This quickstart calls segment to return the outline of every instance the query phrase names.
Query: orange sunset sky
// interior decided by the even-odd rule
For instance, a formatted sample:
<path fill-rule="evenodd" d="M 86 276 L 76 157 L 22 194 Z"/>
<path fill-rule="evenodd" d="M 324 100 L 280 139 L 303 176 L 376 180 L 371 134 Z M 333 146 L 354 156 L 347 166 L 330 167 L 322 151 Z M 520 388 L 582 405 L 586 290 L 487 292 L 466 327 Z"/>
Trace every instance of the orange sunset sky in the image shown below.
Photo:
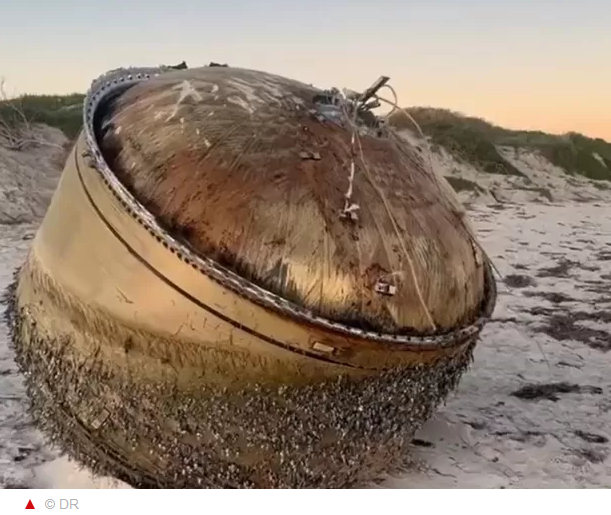
<path fill-rule="evenodd" d="M 402 106 L 420 105 L 449 108 L 511 128 L 538 129 L 556 133 L 575 131 L 611 141 L 611 2 L 607 0 L 461 0 L 421 0 L 333 1 L 227 0 L 220 2 L 189 0 L 150 0 L 146 2 L 108 0 L 98 3 L 67 0 L 21 0 L 3 5 L 0 23 L 0 75 L 6 79 L 9 93 L 63 93 L 85 90 L 93 79 L 107 70 L 118 66 L 172 64 L 185 60 L 191 67 L 214 61 L 274 72 L 323 87 L 336 86 L 362 90 L 381 74 L 390 75 Z"/>

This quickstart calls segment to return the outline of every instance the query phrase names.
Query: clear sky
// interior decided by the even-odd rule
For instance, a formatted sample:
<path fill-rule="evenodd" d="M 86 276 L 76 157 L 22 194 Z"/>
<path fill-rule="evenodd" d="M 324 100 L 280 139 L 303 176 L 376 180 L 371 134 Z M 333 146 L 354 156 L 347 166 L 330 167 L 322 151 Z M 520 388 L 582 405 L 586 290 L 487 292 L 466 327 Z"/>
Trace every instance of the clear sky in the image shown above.
<path fill-rule="evenodd" d="M 214 61 L 274 72 L 323 87 L 335 86 L 363 89 L 382 73 L 391 76 L 402 106 L 419 105 L 450 108 L 464 113 L 480 116 L 507 127 L 537 128 L 556 133 L 574 130 L 611 140 L 611 0 L 303 0 L 140 0 L 0 0 L 0 75 L 6 79 L 10 93 L 61 93 L 85 90 L 93 78 L 109 69 L 125 65 L 175 64 L 185 59 L 191 67 Z"/>

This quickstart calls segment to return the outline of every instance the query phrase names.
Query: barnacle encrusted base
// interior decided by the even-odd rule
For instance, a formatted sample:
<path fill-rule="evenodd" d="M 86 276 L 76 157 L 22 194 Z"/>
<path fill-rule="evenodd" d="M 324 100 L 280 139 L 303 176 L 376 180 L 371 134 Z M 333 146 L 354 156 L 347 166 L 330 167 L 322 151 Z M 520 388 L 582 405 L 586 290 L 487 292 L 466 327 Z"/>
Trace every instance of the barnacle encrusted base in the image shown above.
<path fill-rule="evenodd" d="M 78 355 L 69 334 L 49 338 L 41 333 L 27 306 L 17 308 L 16 297 L 17 276 L 6 294 L 6 317 L 20 368 L 25 373 L 32 414 L 42 430 L 61 450 L 98 473 L 113 476 L 139 488 L 333 488 L 362 486 L 404 468 L 412 435 L 455 387 L 471 360 L 475 339 L 468 340 L 451 355 L 442 356 L 433 363 L 388 371 L 369 378 L 342 378 L 306 386 L 278 387 L 250 385 L 238 390 L 216 389 L 212 385 L 187 394 L 172 383 L 143 384 L 127 375 L 118 374 L 100 354 Z"/>

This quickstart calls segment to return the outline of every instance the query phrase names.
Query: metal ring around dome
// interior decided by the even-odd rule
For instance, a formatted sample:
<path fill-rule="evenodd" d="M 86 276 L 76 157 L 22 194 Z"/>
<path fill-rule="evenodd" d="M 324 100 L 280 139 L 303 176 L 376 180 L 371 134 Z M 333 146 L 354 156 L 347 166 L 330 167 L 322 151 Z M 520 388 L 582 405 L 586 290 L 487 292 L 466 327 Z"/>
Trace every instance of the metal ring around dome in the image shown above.
<path fill-rule="evenodd" d="M 212 260 L 195 252 L 186 245 L 169 234 L 119 180 L 110 168 L 103 155 L 95 135 L 95 120 L 99 110 L 107 100 L 126 88 L 160 75 L 174 70 L 163 67 L 157 68 L 126 68 L 114 70 L 103 75 L 93 82 L 84 99 L 83 119 L 86 148 L 84 155 L 93 169 L 100 174 L 104 183 L 130 214 L 163 244 L 171 249 L 182 259 L 189 262 L 201 272 L 236 293 L 262 306 L 316 326 L 354 337 L 392 344 L 405 344 L 424 347 L 449 347 L 477 334 L 490 318 L 496 302 L 496 286 L 490 263 L 485 260 L 485 298 L 480 315 L 476 321 L 468 325 L 443 334 L 429 335 L 414 335 L 388 334 L 364 330 L 321 317 L 269 291 L 254 284 Z"/>

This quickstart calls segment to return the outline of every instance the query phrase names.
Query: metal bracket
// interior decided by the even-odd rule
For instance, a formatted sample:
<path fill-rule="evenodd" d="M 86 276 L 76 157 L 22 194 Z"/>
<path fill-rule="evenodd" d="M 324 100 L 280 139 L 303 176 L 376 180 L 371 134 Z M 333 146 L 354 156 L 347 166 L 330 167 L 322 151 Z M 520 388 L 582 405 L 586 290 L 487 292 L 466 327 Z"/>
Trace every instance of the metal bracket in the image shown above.
<path fill-rule="evenodd" d="M 373 289 L 378 293 L 390 296 L 394 296 L 396 294 L 397 288 L 395 285 L 390 284 L 383 281 L 378 281 Z"/>

